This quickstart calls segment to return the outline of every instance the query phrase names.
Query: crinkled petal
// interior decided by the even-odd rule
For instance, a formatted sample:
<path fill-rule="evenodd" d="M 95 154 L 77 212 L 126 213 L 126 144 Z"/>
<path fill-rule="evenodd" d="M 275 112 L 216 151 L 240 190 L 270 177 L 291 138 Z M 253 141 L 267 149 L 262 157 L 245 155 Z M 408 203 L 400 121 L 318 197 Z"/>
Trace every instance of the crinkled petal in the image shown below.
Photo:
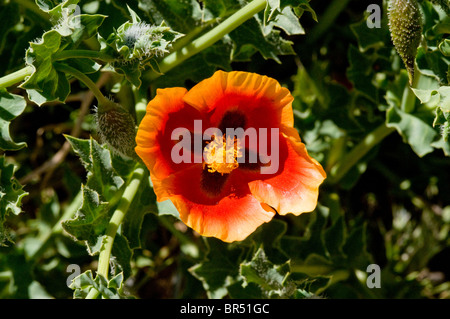
<path fill-rule="evenodd" d="M 156 192 L 163 193 L 158 191 L 159 187 L 164 189 L 164 196 L 158 197 L 159 201 L 170 199 L 174 204 L 179 212 L 181 220 L 187 225 L 202 235 L 208 237 L 215 237 L 227 242 L 239 241 L 244 239 L 253 232 L 262 224 L 269 221 L 273 218 L 274 214 L 273 210 L 269 207 L 263 204 L 252 195 L 247 185 L 243 184 L 237 185 L 233 183 L 224 185 L 222 191 L 216 194 L 212 194 L 205 190 L 205 185 L 201 185 L 202 181 L 203 168 L 199 165 L 197 165 L 173 175 L 161 182 L 154 191 Z"/>
<path fill-rule="evenodd" d="M 231 112 L 238 112 L 246 116 L 247 122 L 247 127 L 279 127 L 281 124 L 288 127 L 293 127 L 293 117 L 292 104 L 293 98 L 288 89 L 284 88 L 274 79 L 254 73 L 237 71 L 229 72 L 217 71 L 213 76 L 200 82 L 191 89 L 184 97 L 184 101 L 204 113 L 209 114 L 211 123 L 220 123 L 226 113 Z"/>
<path fill-rule="evenodd" d="M 249 187 L 253 196 L 262 202 L 274 208 L 279 214 L 284 215 L 290 213 L 297 215 L 306 212 L 310 212 L 314 210 L 317 204 L 319 191 L 319 187 L 327 175 L 319 163 L 308 155 L 305 145 L 301 141 L 296 129 L 285 129 L 282 135 L 285 139 L 280 141 L 280 156 L 282 156 L 281 163 L 282 167 L 279 173 L 267 176 L 261 175 L 261 179 L 255 179 L 249 182 Z"/>
<path fill-rule="evenodd" d="M 172 140 L 172 133 L 175 128 L 185 128 L 194 133 L 194 120 L 204 120 L 198 111 L 183 102 L 183 98 L 187 91 L 185 88 L 168 88 L 166 89 L 158 89 L 155 98 L 148 103 L 146 114 L 140 123 L 136 138 L 137 145 L 135 151 L 147 166 L 153 178 L 162 179 L 179 170 L 184 169 L 192 165 L 193 159 L 189 162 L 185 162 L 177 163 L 173 160 L 171 152 L 177 141 Z"/>

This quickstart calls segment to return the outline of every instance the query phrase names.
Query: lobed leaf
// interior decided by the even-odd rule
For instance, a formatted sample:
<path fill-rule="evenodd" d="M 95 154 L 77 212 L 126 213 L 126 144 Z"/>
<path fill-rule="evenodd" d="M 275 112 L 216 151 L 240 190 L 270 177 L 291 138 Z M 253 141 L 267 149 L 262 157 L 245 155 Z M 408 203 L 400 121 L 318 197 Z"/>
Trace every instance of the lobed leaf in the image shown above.
<path fill-rule="evenodd" d="M 75 217 L 70 220 L 63 221 L 62 225 L 64 230 L 76 240 L 85 242 L 87 246 L 89 254 L 92 255 L 98 254 L 102 249 L 104 234 L 111 215 L 108 204 L 100 200 L 100 195 L 96 192 L 82 185 L 83 198 L 81 207 L 78 210 Z"/>
<path fill-rule="evenodd" d="M 202 282 L 204 288 L 207 293 L 209 298 L 222 298 L 228 294 L 227 287 L 235 281 L 239 274 L 238 266 L 240 261 L 240 257 L 242 253 L 242 248 L 238 246 L 229 246 L 215 239 L 211 239 L 207 241 L 208 245 L 208 253 L 206 259 L 202 262 L 190 268 L 189 271 L 198 279 Z"/>
<path fill-rule="evenodd" d="M 11 121 L 21 114 L 22 114 L 26 107 L 26 103 L 25 99 L 21 96 L 9 93 L 6 89 L 0 89 L 0 149 L 5 150 L 18 150 L 28 145 L 24 142 L 17 143 L 13 141 L 12 137 L 10 135 L 10 125 Z"/>
<path fill-rule="evenodd" d="M 9 214 L 19 215 L 22 212 L 21 203 L 24 196 L 29 194 L 23 190 L 23 186 L 18 182 L 14 176 L 14 172 L 15 168 L 13 164 L 6 164 L 5 156 L 1 156 L 0 159 L 0 246 L 4 246 L 6 241 L 10 241 L 10 239 L 4 224 Z"/>
<path fill-rule="evenodd" d="M 244 279 L 244 287 L 250 283 L 254 283 L 261 287 L 263 291 L 263 294 L 269 297 L 273 297 L 286 298 L 293 294 L 295 290 L 295 284 L 289 279 L 290 271 L 289 262 L 279 265 L 273 264 L 267 257 L 263 249 L 260 247 L 249 262 L 241 263 L 240 268 L 240 274 Z"/>
<path fill-rule="evenodd" d="M 112 164 L 112 158 L 111 153 L 105 146 L 101 146 L 98 142 L 91 138 L 87 140 L 75 138 L 67 135 L 66 138 L 70 143 L 75 152 L 79 155 L 82 162 L 87 171 L 87 175 L 86 186 L 95 191 L 102 196 L 103 200 L 108 201 L 114 197 L 117 191 L 124 183 L 123 179 L 115 170 Z"/>
<path fill-rule="evenodd" d="M 74 289 L 74 298 L 78 299 L 85 298 L 91 289 L 95 289 L 100 292 L 102 298 L 107 299 L 122 299 L 127 298 L 123 293 L 123 275 L 121 272 L 108 281 L 107 279 L 100 275 L 96 275 L 95 280 L 91 270 L 89 270 L 74 278 L 70 287 L 70 288 Z"/>
<path fill-rule="evenodd" d="M 430 125 L 419 118 L 413 115 L 406 113 L 395 107 L 390 107 L 386 114 L 386 125 L 389 127 L 394 127 L 403 138 L 404 141 L 409 144 L 417 155 L 421 157 L 433 151 L 434 148 L 431 145 L 437 134 L 435 130 Z"/>

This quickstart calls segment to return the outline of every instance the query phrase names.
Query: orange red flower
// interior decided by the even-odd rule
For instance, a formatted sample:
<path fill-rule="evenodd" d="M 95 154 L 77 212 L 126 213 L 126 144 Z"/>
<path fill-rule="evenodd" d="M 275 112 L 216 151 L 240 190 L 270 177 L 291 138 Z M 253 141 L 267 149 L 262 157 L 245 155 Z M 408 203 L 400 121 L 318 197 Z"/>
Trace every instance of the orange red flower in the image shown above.
<path fill-rule="evenodd" d="M 284 88 L 274 79 L 253 73 L 217 71 L 212 77 L 202 81 L 188 91 L 184 88 L 173 88 L 159 89 L 154 99 L 148 103 L 146 114 L 138 128 L 136 152 L 148 167 L 158 201 L 171 200 L 178 210 L 182 221 L 203 236 L 213 236 L 227 242 L 243 240 L 262 224 L 271 220 L 276 213 L 283 215 L 290 213 L 297 215 L 314 210 L 317 204 L 319 186 L 327 176 L 321 165 L 309 155 L 294 126 L 292 106 L 293 98 L 288 89 Z M 246 135 L 227 135 L 228 129 L 237 131 L 240 127 Z M 253 141 L 251 132 L 257 135 Z M 207 131 L 213 127 L 217 131 Z"/>

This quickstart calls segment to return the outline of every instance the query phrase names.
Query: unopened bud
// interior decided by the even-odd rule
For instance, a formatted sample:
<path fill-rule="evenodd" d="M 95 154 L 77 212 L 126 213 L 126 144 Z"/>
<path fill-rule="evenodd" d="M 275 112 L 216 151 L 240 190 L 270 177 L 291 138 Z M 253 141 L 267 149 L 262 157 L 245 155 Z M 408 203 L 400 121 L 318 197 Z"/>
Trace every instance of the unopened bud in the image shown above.
<path fill-rule="evenodd" d="M 131 114 L 118 104 L 111 101 L 103 103 L 98 106 L 95 118 L 96 120 L 99 137 L 101 141 L 107 144 L 111 150 L 127 158 L 138 158 L 134 150 L 136 143 L 135 139 L 136 135 L 136 127 L 135 122 Z"/>

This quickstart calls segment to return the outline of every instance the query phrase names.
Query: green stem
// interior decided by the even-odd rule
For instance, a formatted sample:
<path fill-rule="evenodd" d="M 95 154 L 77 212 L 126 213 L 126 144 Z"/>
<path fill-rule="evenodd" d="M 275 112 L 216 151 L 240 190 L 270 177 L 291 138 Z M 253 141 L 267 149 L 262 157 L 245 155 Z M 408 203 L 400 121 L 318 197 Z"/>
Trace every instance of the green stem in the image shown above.
<path fill-rule="evenodd" d="M 0 89 L 8 87 L 13 85 L 24 80 L 27 76 L 29 76 L 33 73 L 33 69 L 31 66 L 27 66 L 17 71 L 7 75 L 0 78 Z"/>
<path fill-rule="evenodd" d="M 141 88 L 133 88 L 134 92 L 135 103 L 135 107 L 137 123 L 139 124 L 145 115 L 148 102 L 147 92 L 148 86 L 148 82 L 147 84 L 145 80 L 140 87 Z"/>
<path fill-rule="evenodd" d="M 94 59 L 101 60 L 105 62 L 112 62 L 116 60 L 115 58 L 107 54 L 100 52 L 92 50 L 66 50 L 55 54 L 53 57 L 53 61 L 62 60 L 72 58 L 89 58 Z"/>
<path fill-rule="evenodd" d="M 54 62 L 54 67 L 59 71 L 69 74 L 73 76 L 82 82 L 92 91 L 94 95 L 97 99 L 99 104 L 107 104 L 111 102 L 101 93 L 101 92 L 93 81 L 87 76 L 85 74 L 74 68 L 65 64 L 55 63 Z"/>
<path fill-rule="evenodd" d="M 3 281 L 10 281 L 13 277 L 14 276 L 12 271 L 8 270 L 6 271 L 0 272 L 0 282 Z"/>
<path fill-rule="evenodd" d="M 221 39 L 227 34 L 232 31 L 266 7 L 266 0 L 255 0 L 239 10 L 223 22 L 213 29 L 184 47 L 172 53 L 163 59 L 159 64 L 160 69 L 162 73 L 165 73 L 177 66 L 189 58 L 212 45 Z M 150 81 L 157 78 L 161 75 L 151 71 L 147 76 Z"/>
<path fill-rule="evenodd" d="M 319 19 L 320 23 L 318 23 L 314 29 L 309 33 L 307 40 L 308 43 L 312 43 L 319 39 L 328 29 L 334 25 L 334 22 L 342 11 L 346 8 L 350 0 L 334 0 L 331 4 L 327 5 L 327 8 L 323 15 Z"/>
<path fill-rule="evenodd" d="M 403 94 L 401 106 L 401 110 L 406 113 L 411 113 L 414 111 L 415 105 L 417 98 L 412 90 L 412 88 L 416 88 L 419 82 L 421 73 L 420 72 L 417 67 L 416 65 L 415 67 L 414 78 L 411 87 L 408 85 L 405 86 Z"/>
<path fill-rule="evenodd" d="M 374 147 L 390 134 L 395 131 L 395 127 L 389 127 L 384 123 L 370 133 L 353 149 L 336 164 L 332 168 L 329 175 L 328 182 L 332 184 L 337 184 L 353 166 Z M 416 88 L 420 80 L 420 73 L 416 65 L 414 80 L 412 86 L 406 85 L 404 91 L 400 107 L 404 112 L 409 113 L 413 112 L 417 98 L 411 88 Z"/>
<path fill-rule="evenodd" d="M 109 265 L 114 239 L 119 227 L 123 221 L 130 206 L 135 196 L 138 191 L 145 172 L 143 166 L 138 166 L 134 171 L 130 181 L 126 188 L 112 217 L 107 228 L 102 249 L 100 253 L 97 274 L 102 276 L 107 279 L 108 277 Z M 91 289 L 86 299 L 94 299 L 98 297 L 99 293 L 96 289 Z"/>
<path fill-rule="evenodd" d="M 395 128 L 388 127 L 383 123 L 377 128 L 366 136 L 363 140 L 340 160 L 331 170 L 328 180 L 329 183 L 334 184 L 338 183 L 353 166 L 374 147 L 382 141 L 386 137 L 390 134 L 395 131 Z"/>

